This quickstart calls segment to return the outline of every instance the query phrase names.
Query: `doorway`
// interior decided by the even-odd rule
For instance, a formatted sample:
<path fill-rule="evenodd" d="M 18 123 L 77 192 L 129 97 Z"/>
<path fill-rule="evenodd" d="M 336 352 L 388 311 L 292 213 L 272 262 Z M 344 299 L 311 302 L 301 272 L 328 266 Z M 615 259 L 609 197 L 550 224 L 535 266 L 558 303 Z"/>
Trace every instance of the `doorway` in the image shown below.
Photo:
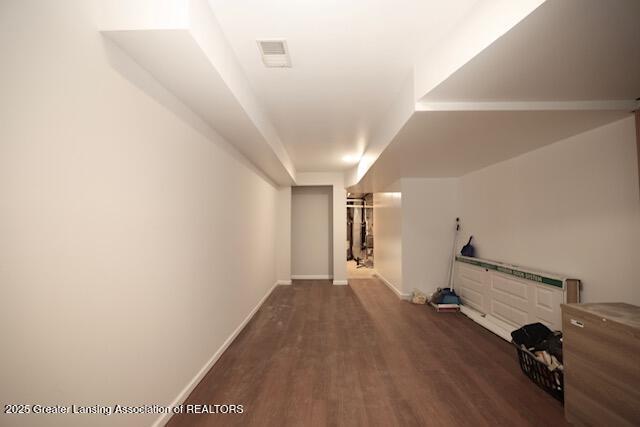
<path fill-rule="evenodd" d="M 333 191 L 331 186 L 293 186 L 291 197 L 291 278 L 297 280 L 325 280 L 333 278 L 333 205 L 332 201 Z"/>
<path fill-rule="evenodd" d="M 374 246 L 373 223 L 374 219 L 373 200 L 373 193 L 347 193 L 347 200 L 347 275 L 349 278 L 370 277 L 374 274 Z"/>

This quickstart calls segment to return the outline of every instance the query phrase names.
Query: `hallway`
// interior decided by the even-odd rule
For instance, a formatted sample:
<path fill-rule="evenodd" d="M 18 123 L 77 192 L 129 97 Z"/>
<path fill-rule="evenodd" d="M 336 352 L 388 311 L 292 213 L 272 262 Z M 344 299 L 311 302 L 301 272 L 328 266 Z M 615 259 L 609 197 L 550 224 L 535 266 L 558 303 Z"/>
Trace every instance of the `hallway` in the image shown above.
<path fill-rule="evenodd" d="M 0 427 L 318 426 L 393 425 L 564 425 L 578 418 L 588 425 L 640 425 L 640 299 L 638 251 L 640 220 L 640 0 L 356 0 L 344 2 L 242 0 L 0 0 L 0 50 L 3 59 L 0 98 L 0 332 L 3 342 L 0 370 Z M 565 409 L 521 373 L 511 332 L 541 322 L 540 346 L 527 346 L 539 383 L 562 362 Z M 610 345 L 593 326 L 561 312 L 603 303 L 618 314 L 597 316 L 595 324 L 610 329 L 617 318 L 630 335 Z M 459 303 L 461 312 L 444 314 L 407 302 L 417 291 L 430 296 L 448 286 L 447 302 Z M 562 358 L 554 332 L 564 332 Z M 573 346 L 571 332 L 586 334 Z M 561 385 L 558 376 L 546 384 Z"/>
<path fill-rule="evenodd" d="M 562 406 L 530 382 L 519 370 L 514 349 L 507 343 L 460 314 L 438 314 L 424 306 L 416 306 L 400 300 L 377 278 L 349 280 L 351 286 L 331 286 L 328 281 L 294 281 L 293 286 L 278 286 L 252 320 L 188 398 L 185 404 L 242 404 L 245 412 L 241 415 L 204 414 L 175 416 L 169 426 L 268 425 L 272 426 L 295 425 L 565 425 Z"/>

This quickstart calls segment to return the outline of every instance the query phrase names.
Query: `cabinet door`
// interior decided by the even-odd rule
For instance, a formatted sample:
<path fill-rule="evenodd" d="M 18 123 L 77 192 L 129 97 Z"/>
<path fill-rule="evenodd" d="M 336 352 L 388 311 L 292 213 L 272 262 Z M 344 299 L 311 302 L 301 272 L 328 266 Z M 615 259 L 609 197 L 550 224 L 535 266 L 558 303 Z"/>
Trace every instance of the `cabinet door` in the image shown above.
<path fill-rule="evenodd" d="M 563 345 L 565 376 L 565 413 L 568 420 L 580 425 L 601 425 L 634 426 L 640 425 L 640 363 L 638 359 L 640 348 L 638 337 L 620 330 L 605 319 L 597 321 L 590 317 L 567 313 L 563 314 Z"/>
<path fill-rule="evenodd" d="M 479 312 L 484 313 L 488 312 L 489 303 L 488 298 L 487 273 L 484 268 L 458 262 L 456 266 L 456 274 L 455 281 L 456 291 L 459 295 L 463 304 L 468 306 Z"/>
<path fill-rule="evenodd" d="M 495 272 L 490 272 L 491 288 L 491 315 L 511 325 L 516 328 L 529 323 L 529 298 L 528 283 L 510 276 Z"/>
<path fill-rule="evenodd" d="M 531 312 L 533 315 L 532 322 L 540 322 L 554 330 L 562 330 L 561 304 L 563 303 L 563 290 L 537 284 L 531 284 L 531 291 L 533 295 L 531 302 L 532 306 Z"/>

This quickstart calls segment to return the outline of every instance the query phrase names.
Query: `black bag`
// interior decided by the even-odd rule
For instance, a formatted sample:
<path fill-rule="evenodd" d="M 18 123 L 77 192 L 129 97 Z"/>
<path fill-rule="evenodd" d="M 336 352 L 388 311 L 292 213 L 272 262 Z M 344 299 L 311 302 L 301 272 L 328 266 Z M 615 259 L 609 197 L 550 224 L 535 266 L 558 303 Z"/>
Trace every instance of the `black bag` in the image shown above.
<path fill-rule="evenodd" d="M 552 331 L 542 323 L 532 323 L 524 326 L 512 332 L 511 335 L 514 343 L 518 345 L 523 345 L 528 349 L 532 348 L 541 343 L 551 335 L 553 335 Z"/>
<path fill-rule="evenodd" d="M 535 345 L 533 350 L 534 354 L 537 351 L 547 351 L 550 355 L 555 356 L 557 360 L 561 363 L 563 363 L 562 338 L 562 332 L 555 332 L 548 336 L 543 340 Z"/>

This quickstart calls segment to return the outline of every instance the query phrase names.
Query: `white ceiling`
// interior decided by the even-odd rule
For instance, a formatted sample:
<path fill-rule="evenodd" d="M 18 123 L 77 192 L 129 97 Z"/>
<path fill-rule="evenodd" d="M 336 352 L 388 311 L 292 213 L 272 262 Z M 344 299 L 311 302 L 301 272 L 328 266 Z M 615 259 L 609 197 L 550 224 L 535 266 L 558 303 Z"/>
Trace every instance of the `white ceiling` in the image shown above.
<path fill-rule="evenodd" d="M 436 42 L 467 14 L 477 0 L 353 0 L 349 1 L 327 0 L 209 0 L 212 9 L 248 78 L 253 90 L 267 112 L 298 171 L 333 171 L 346 169 L 355 165 L 342 159 L 349 155 L 356 159 L 364 150 L 378 122 L 388 110 L 411 73 L 417 54 Z M 266 68 L 261 60 L 256 39 L 283 38 L 287 40 L 293 68 Z"/>
<path fill-rule="evenodd" d="M 548 0 L 507 33 L 475 57 L 423 98 L 428 101 L 467 101 L 522 100 L 526 101 L 627 100 L 640 97 L 640 0 Z"/>

